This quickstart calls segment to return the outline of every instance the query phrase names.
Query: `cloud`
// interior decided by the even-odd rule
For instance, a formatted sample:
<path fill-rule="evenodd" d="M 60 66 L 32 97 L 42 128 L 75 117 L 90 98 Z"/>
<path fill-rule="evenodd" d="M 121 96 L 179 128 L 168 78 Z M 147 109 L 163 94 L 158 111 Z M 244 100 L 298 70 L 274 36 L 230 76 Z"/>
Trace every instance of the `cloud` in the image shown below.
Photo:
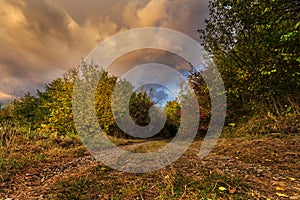
<path fill-rule="evenodd" d="M 16 98 L 12 95 L 0 92 L 0 96 L 1 102 L 0 103 L 6 103 L 10 100 L 14 98 Z"/>
<path fill-rule="evenodd" d="M 203 27 L 204 16 L 207 16 L 207 0 L 112 0 L 108 1 L 104 0 L 89 0 L 85 1 L 79 0 L 2 0 L 0 3 L 0 46 L 0 91 L 4 94 L 11 94 L 17 91 L 29 91 L 33 92 L 41 87 L 52 79 L 59 76 L 65 71 L 76 65 L 100 42 L 116 33 L 133 28 L 151 26 L 157 26 L 169 28 L 180 31 L 189 35 L 195 39 L 199 38 L 196 31 L 198 27 Z M 159 61 L 174 66 L 181 66 L 182 62 L 175 59 L 169 59 L 169 54 L 164 52 L 151 54 L 139 53 L 134 56 L 130 56 L 117 65 L 119 69 L 115 68 L 115 72 L 119 71 L 123 72 L 129 69 L 134 63 L 152 62 Z M 0 98 L 0 102 L 6 98 L 2 95 Z M 143 61 L 138 61 L 141 56 Z"/>
<path fill-rule="evenodd" d="M 123 14 L 123 18 L 125 23 L 130 27 L 139 27 L 160 26 L 161 21 L 167 19 L 168 16 L 166 12 L 166 8 L 167 0 L 150 0 L 144 7 L 140 8 L 138 8 L 138 1 L 133 1 L 128 3 L 125 7 Z"/>
<path fill-rule="evenodd" d="M 188 62 L 184 62 L 182 63 L 181 63 L 175 66 L 175 69 L 179 71 L 187 71 L 191 70 L 191 66 Z"/>
<path fill-rule="evenodd" d="M 86 29 L 77 25 L 77 23 L 63 10 L 53 4 L 49 1 L 44 0 L 36 1 L 32 0 L 20 1 L 12 1 L 0 1 L 0 20 L 1 24 L 0 31 L 0 41 L 1 45 L 0 54 L 1 77 L 0 82 L 0 89 L 9 93 L 26 90 L 33 91 L 40 88 L 40 86 L 61 74 L 66 70 L 80 61 L 81 57 L 85 56 L 97 43 L 97 40 L 102 39 L 95 29 L 89 28 Z M 112 25 L 106 20 L 102 27 L 109 30 L 108 26 Z"/>
<path fill-rule="evenodd" d="M 116 60 L 109 66 L 108 71 L 117 76 L 121 76 L 122 75 L 132 68 L 139 65 L 150 63 L 159 63 L 168 66 L 172 67 L 179 71 L 190 70 L 190 66 L 187 61 L 180 57 L 172 53 L 160 50 L 154 49 L 148 49 L 144 50 L 140 50 L 134 51 L 122 56 Z"/>

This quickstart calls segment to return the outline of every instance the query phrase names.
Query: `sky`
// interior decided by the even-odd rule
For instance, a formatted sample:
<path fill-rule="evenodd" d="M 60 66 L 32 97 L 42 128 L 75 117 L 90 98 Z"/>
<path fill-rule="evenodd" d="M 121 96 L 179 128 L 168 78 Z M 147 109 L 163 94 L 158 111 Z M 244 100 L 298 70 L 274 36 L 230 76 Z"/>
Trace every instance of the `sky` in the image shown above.
<path fill-rule="evenodd" d="M 21 96 L 27 91 L 34 94 L 37 89 L 42 90 L 45 84 L 62 75 L 71 68 L 78 65 L 99 43 L 117 33 L 135 28 L 150 27 L 162 27 L 172 29 L 184 33 L 198 41 L 199 37 L 197 29 L 204 27 L 204 21 L 208 14 L 208 0 L 84 0 L 0 0 L 0 103 L 7 103 L 10 99 Z M 117 60 L 111 68 L 116 75 L 124 73 L 137 63 L 145 63 L 158 60 L 179 70 L 187 69 L 183 61 L 170 54 L 153 50 L 146 50 L 131 53 Z"/>

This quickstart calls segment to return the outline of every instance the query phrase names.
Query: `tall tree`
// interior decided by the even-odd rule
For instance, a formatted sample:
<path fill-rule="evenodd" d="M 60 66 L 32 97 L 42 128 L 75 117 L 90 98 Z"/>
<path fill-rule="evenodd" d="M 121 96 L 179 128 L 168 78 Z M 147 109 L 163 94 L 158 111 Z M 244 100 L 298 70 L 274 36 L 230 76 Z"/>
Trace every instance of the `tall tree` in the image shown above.
<path fill-rule="evenodd" d="M 14 119 L 18 121 L 21 125 L 27 125 L 31 126 L 31 125 L 36 123 L 39 119 L 39 116 L 37 115 L 38 111 L 39 102 L 37 98 L 33 96 L 28 92 L 20 99 L 15 99 L 12 101 L 13 109 L 14 112 L 13 113 Z"/>
<path fill-rule="evenodd" d="M 242 1 L 230 0 L 212 0 L 209 5 L 210 11 L 210 15 L 206 22 L 206 28 L 199 31 L 205 49 L 212 54 L 225 82 L 230 108 L 236 111 L 249 112 L 259 109 L 266 108 L 280 115 L 285 104 L 292 104 L 297 105 L 299 103 L 300 87 L 300 24 L 299 20 L 300 16 L 300 5 L 299 1 L 293 0 L 246 0 Z"/>

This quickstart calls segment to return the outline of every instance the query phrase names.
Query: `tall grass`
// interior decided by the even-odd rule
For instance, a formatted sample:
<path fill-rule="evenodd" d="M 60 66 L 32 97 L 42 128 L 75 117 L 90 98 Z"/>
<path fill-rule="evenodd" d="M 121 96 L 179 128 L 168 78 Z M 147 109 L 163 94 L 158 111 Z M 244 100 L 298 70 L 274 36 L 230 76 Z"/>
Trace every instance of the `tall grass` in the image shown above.
<path fill-rule="evenodd" d="M 4 122 L 0 123 L 0 147 L 3 148 L 3 147 L 8 148 L 12 147 L 18 143 L 18 140 L 20 140 L 20 136 L 24 133 L 24 129 L 17 125 L 15 125 L 9 122 Z"/>

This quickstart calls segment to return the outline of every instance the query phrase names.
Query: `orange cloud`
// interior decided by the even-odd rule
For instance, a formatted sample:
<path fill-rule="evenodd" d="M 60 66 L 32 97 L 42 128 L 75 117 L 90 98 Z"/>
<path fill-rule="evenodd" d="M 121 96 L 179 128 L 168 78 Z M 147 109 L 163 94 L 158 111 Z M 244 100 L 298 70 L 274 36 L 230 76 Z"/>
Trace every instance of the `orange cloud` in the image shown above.
<path fill-rule="evenodd" d="M 13 95 L 8 94 L 0 92 L 0 103 L 6 103 L 11 100 L 15 98 Z"/>
<path fill-rule="evenodd" d="M 118 32 L 137 27 L 154 26 L 158 26 L 170 28 L 183 32 L 197 39 L 197 28 L 203 26 L 203 22 L 208 10 L 207 5 L 208 0 L 112 0 L 108 1 L 104 0 L 89 0 L 85 1 L 79 0 L 2 0 L 0 3 L 0 42 L 1 46 L 0 51 L 0 90 L 4 94 L 10 94 L 16 91 L 34 91 L 41 88 L 43 85 L 72 67 L 80 63 L 82 57 L 84 58 L 98 43 Z M 181 65 L 169 58 L 167 53 L 159 53 L 155 55 L 164 62 L 170 60 L 172 66 Z M 145 61 L 155 61 L 155 56 L 148 55 L 143 57 Z M 129 63 L 136 63 L 137 56 L 133 56 L 125 60 Z M 119 68 L 127 68 L 120 63 Z"/>

